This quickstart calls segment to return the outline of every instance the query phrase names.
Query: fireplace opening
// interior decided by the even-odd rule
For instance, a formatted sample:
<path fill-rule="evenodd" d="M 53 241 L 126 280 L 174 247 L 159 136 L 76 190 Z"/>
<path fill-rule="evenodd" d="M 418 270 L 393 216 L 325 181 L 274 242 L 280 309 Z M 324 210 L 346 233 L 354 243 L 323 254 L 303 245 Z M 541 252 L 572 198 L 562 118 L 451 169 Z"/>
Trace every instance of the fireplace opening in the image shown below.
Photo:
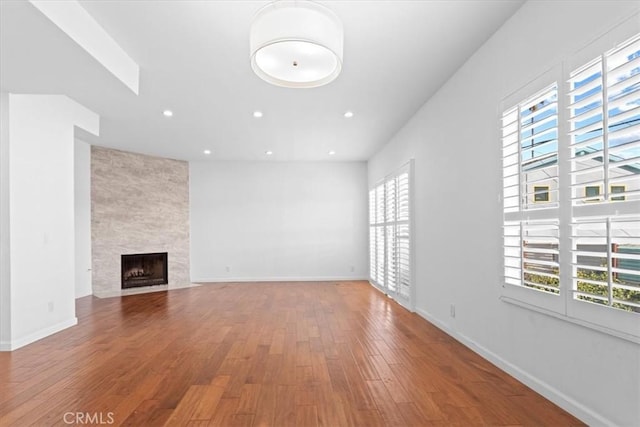
<path fill-rule="evenodd" d="M 161 285 L 168 284 L 168 271 L 167 252 L 162 253 L 155 253 L 137 254 L 121 255 L 121 288 L 123 289 L 146 286 Z"/>

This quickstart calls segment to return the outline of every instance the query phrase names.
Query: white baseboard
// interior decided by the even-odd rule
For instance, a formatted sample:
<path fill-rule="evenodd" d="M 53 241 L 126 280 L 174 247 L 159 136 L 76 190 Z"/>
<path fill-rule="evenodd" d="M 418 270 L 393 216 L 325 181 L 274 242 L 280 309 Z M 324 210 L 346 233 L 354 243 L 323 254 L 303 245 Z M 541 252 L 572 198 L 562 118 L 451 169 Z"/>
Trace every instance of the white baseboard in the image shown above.
<path fill-rule="evenodd" d="M 38 331 L 21 338 L 16 339 L 8 342 L 4 341 L 0 342 L 0 351 L 12 351 L 49 336 L 77 324 L 78 322 L 77 317 L 72 318 L 64 321 Z"/>
<path fill-rule="evenodd" d="M 613 426 L 615 423 L 605 418 L 579 402 L 575 400 L 543 381 L 504 359 L 498 355 L 464 335 L 454 330 L 445 323 L 434 317 L 424 310 L 417 308 L 416 313 L 473 351 L 478 354 L 521 382 L 557 405 L 589 425 L 600 425 Z"/>
<path fill-rule="evenodd" d="M 359 277 L 329 276 L 307 276 L 301 277 L 295 276 L 297 277 L 226 277 L 204 278 L 199 278 L 191 280 L 195 283 L 204 283 L 208 282 L 213 283 L 228 282 L 232 283 L 241 282 L 300 282 L 323 281 L 367 281 L 369 278 Z"/>
<path fill-rule="evenodd" d="M 92 291 L 88 291 L 90 292 L 84 292 L 80 294 L 76 294 L 75 296 L 75 299 L 84 298 L 84 297 L 92 295 Z"/>

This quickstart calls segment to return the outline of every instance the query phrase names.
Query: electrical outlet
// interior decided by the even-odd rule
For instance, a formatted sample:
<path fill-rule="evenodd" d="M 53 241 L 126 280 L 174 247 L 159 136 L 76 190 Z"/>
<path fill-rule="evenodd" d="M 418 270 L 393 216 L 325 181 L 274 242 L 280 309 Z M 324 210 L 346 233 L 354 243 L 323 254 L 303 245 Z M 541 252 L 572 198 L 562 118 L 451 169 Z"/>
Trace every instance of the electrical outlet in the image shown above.
<path fill-rule="evenodd" d="M 230 272 L 231 271 L 231 267 L 230 266 L 226 266 L 225 268 L 226 272 Z"/>
<path fill-rule="evenodd" d="M 450 316 L 453 318 L 455 318 L 455 306 L 456 305 L 452 304 L 450 306 Z"/>
<path fill-rule="evenodd" d="M 54 310 L 54 302 L 52 301 L 51 300 L 48 304 L 48 310 L 49 312 L 53 312 Z"/>
<path fill-rule="evenodd" d="M 350 271 L 353 272 L 355 271 L 355 267 L 354 266 L 350 266 Z"/>

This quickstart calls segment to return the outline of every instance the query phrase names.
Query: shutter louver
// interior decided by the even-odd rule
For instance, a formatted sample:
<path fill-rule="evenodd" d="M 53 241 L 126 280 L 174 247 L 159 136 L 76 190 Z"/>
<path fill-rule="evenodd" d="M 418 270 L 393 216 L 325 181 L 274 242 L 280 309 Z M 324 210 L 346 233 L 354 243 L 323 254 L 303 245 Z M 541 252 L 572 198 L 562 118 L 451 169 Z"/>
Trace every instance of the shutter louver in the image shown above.
<path fill-rule="evenodd" d="M 381 284 L 385 283 L 385 238 L 384 234 L 385 210 L 384 185 L 381 185 L 376 188 L 376 204 L 375 208 L 376 226 L 376 274 L 375 279 L 376 283 Z"/>
<path fill-rule="evenodd" d="M 375 190 L 370 190 L 369 193 L 369 257 L 370 267 L 369 276 L 371 280 L 375 280 L 376 276 L 376 239 L 375 230 L 376 230 L 375 223 L 376 225 L 375 216 L 375 208 L 376 204 L 375 197 Z"/>
<path fill-rule="evenodd" d="M 640 39 L 634 38 L 621 47 L 598 58 L 573 72 L 569 80 L 570 90 L 570 118 L 572 197 L 574 205 L 597 202 L 612 201 L 640 200 Z"/>
<path fill-rule="evenodd" d="M 558 220 L 551 221 L 540 221 L 536 222 L 530 221 L 523 222 L 521 227 L 522 245 L 522 258 L 523 280 L 524 285 L 536 289 L 542 290 L 553 293 L 559 293 L 559 239 Z"/>
<path fill-rule="evenodd" d="M 386 278 L 386 285 L 387 289 L 393 292 L 397 291 L 397 253 L 396 230 L 397 198 L 396 185 L 396 179 L 393 178 L 385 182 L 386 210 L 386 246 L 387 263 L 386 268 L 387 273 Z"/>
<path fill-rule="evenodd" d="M 400 174 L 397 178 L 397 190 L 398 194 L 397 201 L 398 210 L 397 215 L 396 235 L 397 243 L 397 256 L 398 278 L 399 282 L 398 287 L 399 294 L 406 299 L 410 299 L 411 283 L 410 242 L 410 201 L 409 174 L 405 172 Z"/>
<path fill-rule="evenodd" d="M 519 123 L 520 173 L 521 195 L 521 209 L 558 207 L 558 122 L 557 85 L 553 86 L 542 93 L 520 105 L 518 111 Z M 536 188 L 546 188 L 546 192 L 536 191 Z"/>
<path fill-rule="evenodd" d="M 502 118 L 503 173 L 503 210 L 504 214 L 503 231 L 504 278 L 506 284 L 525 287 L 559 295 L 559 265 L 558 260 L 559 228 L 557 219 L 551 220 L 547 218 L 557 218 L 559 204 L 558 167 L 558 89 L 555 83 L 535 95 L 504 112 Z"/>
<path fill-rule="evenodd" d="M 572 241 L 573 295 L 575 299 L 640 313 L 640 206 L 638 202 L 640 198 L 640 35 L 613 49 L 571 73 L 569 80 L 569 102 L 571 189 L 573 210 Z"/>
<path fill-rule="evenodd" d="M 573 278 L 575 283 L 574 295 L 577 299 L 606 305 L 630 311 L 640 311 L 640 218 L 598 218 L 576 219 L 572 225 L 573 255 Z"/>

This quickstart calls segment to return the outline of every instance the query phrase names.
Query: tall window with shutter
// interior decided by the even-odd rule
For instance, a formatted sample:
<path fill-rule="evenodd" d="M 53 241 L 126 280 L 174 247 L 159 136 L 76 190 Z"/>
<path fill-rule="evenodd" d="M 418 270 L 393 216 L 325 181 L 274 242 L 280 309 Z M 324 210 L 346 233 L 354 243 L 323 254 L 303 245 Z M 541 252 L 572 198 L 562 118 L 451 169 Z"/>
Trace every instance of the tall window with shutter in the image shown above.
<path fill-rule="evenodd" d="M 411 204 L 410 196 L 411 184 L 411 162 L 392 174 L 388 176 L 369 192 L 370 226 L 370 282 L 408 308 L 412 309 L 411 230 L 410 220 Z"/>

